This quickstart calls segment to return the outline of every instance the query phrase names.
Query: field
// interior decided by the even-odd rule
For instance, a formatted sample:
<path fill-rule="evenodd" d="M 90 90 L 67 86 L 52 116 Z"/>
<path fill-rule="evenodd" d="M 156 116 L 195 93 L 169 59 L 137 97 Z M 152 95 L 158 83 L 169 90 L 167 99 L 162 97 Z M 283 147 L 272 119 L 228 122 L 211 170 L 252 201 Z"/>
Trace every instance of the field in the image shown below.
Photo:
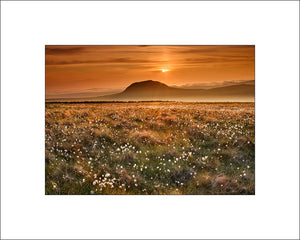
<path fill-rule="evenodd" d="M 141 102 L 133 103 L 46 103 L 45 124 L 45 194 L 174 194 L 255 194 L 255 122 L 254 103 L 191 103 L 169 102 Z"/>

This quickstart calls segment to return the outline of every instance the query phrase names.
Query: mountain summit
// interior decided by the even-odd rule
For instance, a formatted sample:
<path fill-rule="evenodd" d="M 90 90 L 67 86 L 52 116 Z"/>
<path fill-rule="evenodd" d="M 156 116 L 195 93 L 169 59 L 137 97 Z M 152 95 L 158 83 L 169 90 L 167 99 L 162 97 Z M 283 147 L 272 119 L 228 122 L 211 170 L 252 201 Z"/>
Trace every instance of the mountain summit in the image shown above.
<path fill-rule="evenodd" d="M 123 92 L 141 91 L 157 90 L 168 89 L 169 87 L 167 85 L 157 81 L 149 80 L 145 80 L 147 81 L 136 82 L 127 87 Z"/>

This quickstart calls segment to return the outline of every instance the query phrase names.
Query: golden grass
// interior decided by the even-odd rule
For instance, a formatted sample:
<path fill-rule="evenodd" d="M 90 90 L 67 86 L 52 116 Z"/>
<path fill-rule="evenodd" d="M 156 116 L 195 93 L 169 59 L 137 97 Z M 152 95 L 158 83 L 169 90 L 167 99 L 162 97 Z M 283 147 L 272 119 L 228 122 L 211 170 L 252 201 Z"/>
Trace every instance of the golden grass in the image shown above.
<path fill-rule="evenodd" d="M 154 103 L 146 103 L 56 104 L 46 104 L 45 125 L 46 194 L 255 194 L 255 132 L 254 103 Z"/>

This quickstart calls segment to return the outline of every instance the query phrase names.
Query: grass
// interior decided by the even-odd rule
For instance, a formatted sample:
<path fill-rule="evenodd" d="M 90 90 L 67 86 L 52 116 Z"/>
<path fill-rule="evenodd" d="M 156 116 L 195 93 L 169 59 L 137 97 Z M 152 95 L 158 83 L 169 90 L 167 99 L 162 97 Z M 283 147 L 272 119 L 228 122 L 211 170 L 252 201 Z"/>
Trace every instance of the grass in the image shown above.
<path fill-rule="evenodd" d="M 46 194 L 255 194 L 255 128 L 254 103 L 190 103 L 168 102 L 145 102 L 133 103 L 46 103 L 45 141 L 46 175 L 45 190 Z"/>

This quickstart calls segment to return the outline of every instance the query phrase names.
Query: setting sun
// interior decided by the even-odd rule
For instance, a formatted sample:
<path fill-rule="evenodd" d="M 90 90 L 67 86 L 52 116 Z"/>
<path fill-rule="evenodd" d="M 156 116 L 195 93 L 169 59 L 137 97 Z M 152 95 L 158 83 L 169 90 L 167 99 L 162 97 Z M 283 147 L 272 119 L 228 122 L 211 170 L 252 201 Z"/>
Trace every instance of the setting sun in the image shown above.
<path fill-rule="evenodd" d="M 166 72 L 170 70 L 168 69 L 162 69 L 162 72 Z"/>

